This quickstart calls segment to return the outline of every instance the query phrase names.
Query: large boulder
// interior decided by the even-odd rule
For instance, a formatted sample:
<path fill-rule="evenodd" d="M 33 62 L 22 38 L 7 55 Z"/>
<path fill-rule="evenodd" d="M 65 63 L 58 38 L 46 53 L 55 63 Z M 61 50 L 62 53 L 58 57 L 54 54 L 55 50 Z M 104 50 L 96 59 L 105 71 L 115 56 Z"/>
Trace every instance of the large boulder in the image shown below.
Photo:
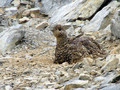
<path fill-rule="evenodd" d="M 82 28 L 82 31 L 86 32 L 87 31 L 97 31 L 101 29 L 105 29 L 110 23 L 110 22 L 113 17 L 113 13 L 114 14 L 116 9 L 119 7 L 120 3 L 116 2 L 118 1 L 114 1 L 112 2 L 101 10 L 101 11 L 98 12 L 89 23 Z"/>
<path fill-rule="evenodd" d="M 112 20 L 111 21 L 111 31 L 112 35 L 113 35 L 118 38 L 120 38 L 120 10 L 117 10 Z"/>
<path fill-rule="evenodd" d="M 73 1 L 71 0 L 58 0 L 60 1 L 56 0 L 36 0 L 36 4 L 35 2 L 36 7 L 40 7 L 41 11 L 42 12 L 43 12 L 49 15 L 50 17 L 52 15 L 54 11 L 58 10 L 59 8 Z"/>
<path fill-rule="evenodd" d="M 51 23 L 57 23 L 55 22 L 65 23 L 70 20 L 74 20 L 78 18 L 89 18 L 90 17 L 98 10 L 105 0 L 76 0 L 72 2 L 69 4 L 65 5 L 59 9 L 54 13 L 52 14 L 52 18 L 50 20 Z"/>
<path fill-rule="evenodd" d="M 111 70 L 113 70 L 117 68 L 119 63 L 119 59 L 117 58 L 112 58 L 114 59 L 110 59 L 101 69 L 102 72 L 107 72 Z"/>
<path fill-rule="evenodd" d="M 4 54 L 5 53 L 8 51 L 9 51 L 15 47 L 17 42 L 19 42 L 19 41 L 23 39 L 21 38 L 23 38 L 25 33 L 24 30 L 15 30 L 9 29 L 11 30 L 4 30 L 4 31 L 0 33 L 0 53 Z"/>
<path fill-rule="evenodd" d="M 10 4 L 12 0 L 0 0 L 0 7 L 4 7 L 9 5 Z"/>

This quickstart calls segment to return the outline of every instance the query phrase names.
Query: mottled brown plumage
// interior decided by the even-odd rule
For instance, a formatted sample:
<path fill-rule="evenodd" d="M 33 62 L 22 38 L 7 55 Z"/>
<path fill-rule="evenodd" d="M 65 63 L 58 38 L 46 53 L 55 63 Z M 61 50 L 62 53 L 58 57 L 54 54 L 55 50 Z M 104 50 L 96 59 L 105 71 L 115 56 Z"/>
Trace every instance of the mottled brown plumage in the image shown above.
<path fill-rule="evenodd" d="M 62 28 L 64 27 L 60 25 L 55 25 L 52 30 L 53 33 L 56 38 L 57 42 L 55 53 L 55 58 L 54 63 L 58 63 L 60 64 L 64 62 L 72 63 L 76 62 L 80 60 L 84 57 L 88 56 L 89 55 L 96 56 L 102 53 L 102 51 L 99 44 L 94 40 L 93 39 L 86 36 L 80 36 L 82 35 L 76 36 L 77 37 L 71 39 L 67 37 L 66 31 Z"/>

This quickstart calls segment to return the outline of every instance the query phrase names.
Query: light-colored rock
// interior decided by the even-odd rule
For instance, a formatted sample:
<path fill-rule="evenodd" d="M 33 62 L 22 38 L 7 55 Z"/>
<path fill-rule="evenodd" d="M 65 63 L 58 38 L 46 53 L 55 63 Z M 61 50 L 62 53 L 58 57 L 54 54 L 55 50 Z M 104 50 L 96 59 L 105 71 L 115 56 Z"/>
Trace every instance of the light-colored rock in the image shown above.
<path fill-rule="evenodd" d="M 10 5 L 10 2 L 13 0 L 0 0 L 0 7 L 4 7 Z"/>
<path fill-rule="evenodd" d="M 41 73 L 41 76 L 46 77 L 50 77 L 51 74 L 46 72 L 44 73 L 45 72 Z"/>
<path fill-rule="evenodd" d="M 63 87 L 63 85 L 55 84 L 54 87 L 55 89 L 59 89 Z"/>
<path fill-rule="evenodd" d="M 30 27 L 34 27 L 34 29 L 36 25 L 42 22 L 42 20 L 37 18 L 38 19 L 35 18 L 30 19 L 26 24 L 25 22 L 25 26 Z"/>
<path fill-rule="evenodd" d="M 112 20 L 111 21 L 111 32 L 115 37 L 120 38 L 120 26 L 119 28 L 120 24 L 120 9 L 118 10 L 117 10 Z"/>
<path fill-rule="evenodd" d="M 81 69 L 75 69 L 74 72 L 75 72 L 74 76 L 76 74 L 80 74 L 81 73 Z"/>
<path fill-rule="evenodd" d="M 115 83 L 119 82 L 120 76 L 120 74 L 119 74 L 115 76 L 111 82 L 111 83 Z"/>
<path fill-rule="evenodd" d="M 99 72 L 95 70 L 92 70 L 88 73 L 91 75 L 100 75 L 100 72 Z"/>
<path fill-rule="evenodd" d="M 116 58 L 120 59 L 120 54 L 111 54 L 106 57 L 106 61 L 110 61 L 108 60 Z"/>
<path fill-rule="evenodd" d="M 26 0 L 21 0 L 21 2 L 20 3 L 24 5 L 30 4 L 30 2 Z"/>
<path fill-rule="evenodd" d="M 43 78 L 41 79 L 41 83 L 43 83 L 49 80 L 48 79 L 46 76 L 46 78 Z"/>
<path fill-rule="evenodd" d="M 83 62 L 78 62 L 80 63 L 76 63 L 72 68 L 73 70 L 81 68 L 83 66 L 82 63 Z"/>
<path fill-rule="evenodd" d="M 13 90 L 13 89 L 10 85 L 6 85 L 8 86 L 5 86 L 5 90 Z"/>
<path fill-rule="evenodd" d="M 65 66 L 69 65 L 68 62 L 61 63 L 63 64 L 61 65 Z"/>
<path fill-rule="evenodd" d="M 4 52 L 9 51 L 15 47 L 17 42 L 21 40 L 22 40 L 23 36 L 24 38 L 25 31 L 23 30 L 6 30 L 1 33 L 0 34 L 0 52 L 2 53 L 6 53 Z"/>
<path fill-rule="evenodd" d="M 32 58 L 32 56 L 27 54 L 25 56 L 26 59 L 31 60 Z"/>
<path fill-rule="evenodd" d="M 4 12 L 3 8 L 0 8 L 0 14 L 1 16 Z"/>
<path fill-rule="evenodd" d="M 34 8 L 30 9 L 30 15 L 32 18 L 36 18 L 40 16 L 39 13 L 40 15 L 40 9 L 38 8 Z"/>
<path fill-rule="evenodd" d="M 27 16 L 25 17 L 30 16 L 30 10 L 28 9 L 24 11 L 23 10 L 22 16 Z"/>
<path fill-rule="evenodd" d="M 17 7 L 20 5 L 20 0 L 13 0 L 11 4 L 12 4 Z"/>
<path fill-rule="evenodd" d="M 40 15 L 40 9 L 38 8 L 33 8 L 25 10 L 22 14 L 22 16 L 31 16 L 33 18 L 38 18 Z"/>
<path fill-rule="evenodd" d="M 5 11 L 17 11 L 17 7 L 9 7 L 11 8 L 6 8 Z"/>
<path fill-rule="evenodd" d="M 63 75 L 61 71 L 57 71 L 56 70 L 55 75 L 60 76 L 62 76 Z"/>
<path fill-rule="evenodd" d="M 119 63 L 119 59 L 117 58 L 113 58 L 115 59 L 110 59 L 101 69 L 102 72 L 106 72 L 117 68 Z"/>
<path fill-rule="evenodd" d="M 113 72 L 106 72 L 105 76 L 104 74 L 104 80 L 100 83 L 103 85 L 110 83 L 113 83 L 111 82 L 116 83 L 112 81 L 115 81 L 115 78 L 119 76 L 120 76 L 117 72 L 116 74 L 116 71 L 111 71 Z M 116 79 L 116 81 L 118 80 L 120 79 Z"/>
<path fill-rule="evenodd" d="M 61 76 L 57 82 L 59 84 L 63 83 L 71 79 L 71 77 L 67 76 L 62 76 L 62 78 Z"/>
<path fill-rule="evenodd" d="M 36 25 L 36 29 L 38 29 L 43 28 L 43 29 L 48 26 L 48 22 L 44 21 L 40 23 L 41 24 Z"/>
<path fill-rule="evenodd" d="M 102 90 L 120 90 L 120 84 L 119 83 L 117 84 L 107 84 L 100 87 L 101 89 Z"/>
<path fill-rule="evenodd" d="M 100 76 L 95 78 L 94 77 L 94 81 L 97 83 L 102 81 L 106 78 L 102 76 Z"/>
<path fill-rule="evenodd" d="M 73 69 L 71 68 L 70 68 L 66 71 L 69 73 L 74 73 Z"/>
<path fill-rule="evenodd" d="M 93 67 L 88 65 L 84 65 L 83 67 L 85 71 L 90 71 L 94 68 Z"/>
<path fill-rule="evenodd" d="M 29 18 L 25 17 L 24 17 L 20 19 L 19 18 L 19 22 L 20 24 L 25 23 L 29 21 Z"/>
<path fill-rule="evenodd" d="M 60 1 L 51 0 L 44 0 L 38 1 L 40 0 L 34 0 L 36 1 L 35 4 L 36 7 L 40 7 L 41 11 L 48 14 L 50 17 L 52 15 L 54 11 L 56 11 L 61 7 L 65 5 L 70 3 L 71 2 L 73 1 L 71 0 L 66 0 L 68 1 L 64 0 L 58 0 Z"/>
<path fill-rule="evenodd" d="M 83 86 L 88 84 L 88 80 L 75 80 L 69 84 L 66 85 L 64 89 L 65 90 L 70 90 L 74 88 L 79 88 Z"/>
<path fill-rule="evenodd" d="M 105 65 L 106 61 L 102 60 L 104 61 L 102 61 L 98 59 L 95 61 L 95 63 L 97 67 L 101 67 Z"/>
<path fill-rule="evenodd" d="M 120 51 L 120 45 L 118 45 L 118 46 L 113 48 L 110 52 L 110 54 L 113 54 L 115 56 L 119 56 L 120 58 L 120 55 L 118 55 Z M 111 35 L 109 40 L 112 39 L 112 40 L 116 40 L 116 37 L 112 36 L 111 38 Z"/>
<path fill-rule="evenodd" d="M 28 90 L 32 90 L 32 88 L 30 87 L 24 87 L 21 89 Z"/>
<path fill-rule="evenodd" d="M 101 29 L 103 29 L 107 27 L 109 25 L 114 13 L 115 13 L 115 9 L 117 9 L 120 4 L 116 1 L 111 2 L 110 4 L 105 7 L 95 15 L 89 23 L 90 24 L 85 25 L 82 29 L 82 31 L 86 32 L 89 31 L 97 31 Z"/>
<path fill-rule="evenodd" d="M 79 80 L 92 80 L 92 77 L 90 75 L 84 74 L 80 74 L 79 76 Z"/>
<path fill-rule="evenodd" d="M 119 65 L 120 63 L 120 54 L 111 54 L 106 57 L 106 62 L 107 62 L 112 59 L 117 58 L 119 59 Z M 116 49 L 119 50 L 119 47 Z"/>
<path fill-rule="evenodd" d="M 89 66 L 93 64 L 93 62 L 96 62 L 91 58 L 84 58 L 83 61 L 84 65 L 88 66 L 89 64 Z"/>
<path fill-rule="evenodd" d="M 88 18 L 93 15 L 96 11 L 102 4 L 104 1 L 105 0 L 96 0 L 98 1 L 90 0 L 76 0 L 72 2 L 71 3 L 64 6 L 59 9 L 54 13 L 53 13 L 52 17 L 53 16 L 50 21 L 52 23 L 60 22 L 61 23 L 65 23 L 67 21 L 77 19 L 78 17 L 83 18 Z"/>

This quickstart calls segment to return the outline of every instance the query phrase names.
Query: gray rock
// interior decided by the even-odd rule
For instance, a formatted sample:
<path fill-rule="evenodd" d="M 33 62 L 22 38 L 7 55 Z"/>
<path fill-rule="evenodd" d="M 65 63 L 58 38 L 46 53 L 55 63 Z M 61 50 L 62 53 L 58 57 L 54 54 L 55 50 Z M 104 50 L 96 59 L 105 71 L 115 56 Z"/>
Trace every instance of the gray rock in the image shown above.
<path fill-rule="evenodd" d="M 4 7 L 10 5 L 10 4 L 12 0 L 0 0 L 0 7 Z"/>
<path fill-rule="evenodd" d="M 5 29 L 2 27 L 0 27 L 0 33 Z"/>
<path fill-rule="evenodd" d="M 106 79 L 104 78 L 106 77 L 100 76 L 95 78 L 94 79 L 95 82 L 100 82 Z"/>
<path fill-rule="evenodd" d="M 48 81 L 48 78 L 42 78 L 41 81 L 43 83 L 46 81 Z"/>
<path fill-rule="evenodd" d="M 117 10 L 112 20 L 111 21 L 111 31 L 112 35 L 113 35 L 118 38 L 120 38 L 120 10 Z"/>
<path fill-rule="evenodd" d="M 95 15 L 89 23 L 90 24 L 85 25 L 82 29 L 82 31 L 86 32 L 87 31 L 97 31 L 101 29 L 105 29 L 110 23 L 110 19 L 111 20 L 116 8 L 120 5 L 117 1 L 114 1 L 112 2 L 108 5 L 105 7 Z"/>
<path fill-rule="evenodd" d="M 6 30 L 0 33 L 0 53 L 7 53 L 5 52 L 9 51 L 15 47 L 18 41 L 19 42 L 21 39 L 22 41 L 22 37 L 23 38 L 25 33 L 24 30 Z"/>
<path fill-rule="evenodd" d="M 106 61 L 95 60 L 97 61 L 95 63 L 97 67 L 101 67 L 105 65 Z"/>
<path fill-rule="evenodd" d="M 120 90 L 120 84 L 110 84 L 106 85 L 107 86 L 104 85 L 103 89 L 102 86 L 100 90 Z"/>
<path fill-rule="evenodd" d="M 120 82 L 120 74 L 118 75 L 116 75 L 111 82 L 114 83 Z"/>
<path fill-rule="evenodd" d="M 32 90 L 32 88 L 30 87 L 25 87 L 21 89 L 28 90 Z"/>
<path fill-rule="evenodd" d="M 40 7 L 42 13 L 43 12 L 49 14 L 50 16 L 54 13 L 53 12 L 57 10 L 64 5 L 68 4 L 69 3 L 73 1 L 71 0 L 58 0 L 60 1 L 56 0 L 41 0 L 41 3 L 40 1 L 39 3 L 40 0 L 36 0 L 35 6 L 38 7 Z"/>
<path fill-rule="evenodd" d="M 91 58 L 84 58 L 83 61 L 84 65 L 87 66 L 91 66 L 94 62 L 95 61 Z"/>
<path fill-rule="evenodd" d="M 92 77 L 90 75 L 84 74 L 80 74 L 79 79 L 80 80 L 92 80 Z"/>
<path fill-rule="evenodd" d="M 70 78 L 70 77 L 63 76 L 61 77 L 60 78 L 57 83 L 60 84 L 65 82 L 71 79 Z"/>
<path fill-rule="evenodd" d="M 111 59 L 118 58 L 119 60 L 119 64 L 120 62 L 120 54 L 111 54 L 106 57 L 106 61 L 109 61 Z"/>
<path fill-rule="evenodd" d="M 13 89 L 10 85 L 6 85 L 8 86 L 5 86 L 5 90 L 13 90 Z"/>
<path fill-rule="evenodd" d="M 115 81 L 116 77 L 118 77 L 120 75 L 114 71 L 111 72 L 106 72 L 103 77 L 104 77 L 104 79 L 101 83 L 101 85 L 106 85 L 104 84 L 113 83 L 111 82 Z"/>
<path fill-rule="evenodd" d="M 17 20 L 10 18 L 9 18 L 4 15 L 0 15 L 0 26 L 6 26 L 6 27 L 18 24 Z M 12 12 L 11 11 L 11 13 L 12 13 Z"/>
<path fill-rule="evenodd" d="M 59 88 L 63 87 L 63 85 L 55 84 L 54 88 L 57 89 L 61 89 Z"/>
<path fill-rule="evenodd" d="M 19 6 L 20 4 L 20 0 L 13 0 L 11 4 L 15 6 Z"/>
<path fill-rule="evenodd" d="M 88 18 L 93 15 L 96 11 L 102 4 L 104 1 L 105 0 L 100 0 L 96 1 L 92 0 L 76 0 L 72 2 L 71 3 L 64 6 L 59 9 L 54 13 L 53 14 L 51 20 L 50 18 L 50 23 L 59 23 L 57 22 L 61 23 L 65 23 L 65 22 L 73 20 L 79 18 L 77 17 L 84 18 Z"/>
<path fill-rule="evenodd" d="M 11 8 L 6 8 L 5 11 L 17 11 L 17 7 L 9 7 Z"/>
<path fill-rule="evenodd" d="M 65 86 L 64 90 L 70 90 L 74 88 L 78 88 L 83 87 L 83 86 L 88 84 L 88 80 L 74 80 L 74 81 L 70 83 Z"/>
<path fill-rule="evenodd" d="M 119 59 L 117 58 L 113 58 L 115 59 L 110 59 L 101 69 L 102 72 L 105 72 L 116 69 L 117 68 L 119 63 Z"/>

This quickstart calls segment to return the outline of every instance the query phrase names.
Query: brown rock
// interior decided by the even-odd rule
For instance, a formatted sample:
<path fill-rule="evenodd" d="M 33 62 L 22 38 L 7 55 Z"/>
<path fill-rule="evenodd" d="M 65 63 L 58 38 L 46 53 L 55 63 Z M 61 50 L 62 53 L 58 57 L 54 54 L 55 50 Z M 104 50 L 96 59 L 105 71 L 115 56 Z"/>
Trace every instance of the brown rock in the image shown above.
<path fill-rule="evenodd" d="M 21 24 L 26 22 L 30 20 L 28 19 L 30 18 L 24 17 L 20 19 L 19 20 L 20 25 Z"/>
<path fill-rule="evenodd" d="M 40 11 L 40 9 L 38 8 L 33 8 L 31 9 L 30 10 L 30 15 L 32 18 L 36 18 L 39 17 Z"/>
<path fill-rule="evenodd" d="M 31 16 L 33 18 L 37 18 L 41 15 L 39 15 L 40 13 L 40 9 L 38 8 L 31 8 L 33 9 L 28 9 L 23 12 L 22 16 Z"/>
<path fill-rule="evenodd" d="M 44 28 L 48 26 L 48 22 L 44 21 L 40 23 L 41 24 L 36 25 L 36 29 Z"/>

